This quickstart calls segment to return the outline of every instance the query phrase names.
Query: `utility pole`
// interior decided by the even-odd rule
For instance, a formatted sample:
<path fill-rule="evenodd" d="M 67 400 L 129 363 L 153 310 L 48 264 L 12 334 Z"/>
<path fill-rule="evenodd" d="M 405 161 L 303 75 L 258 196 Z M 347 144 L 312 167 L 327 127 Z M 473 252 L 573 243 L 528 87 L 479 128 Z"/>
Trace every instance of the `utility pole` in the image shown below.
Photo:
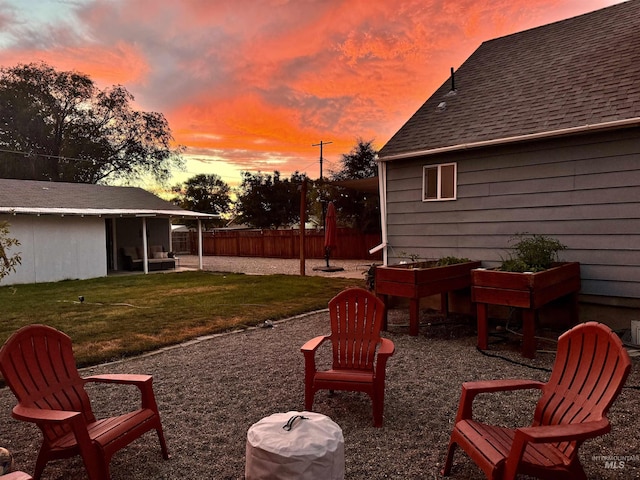
<path fill-rule="evenodd" d="M 332 143 L 334 142 L 324 142 L 322 141 L 318 144 L 314 144 L 312 145 L 313 147 L 318 146 L 320 147 L 320 179 L 324 178 L 323 177 L 323 145 L 327 145 Z"/>

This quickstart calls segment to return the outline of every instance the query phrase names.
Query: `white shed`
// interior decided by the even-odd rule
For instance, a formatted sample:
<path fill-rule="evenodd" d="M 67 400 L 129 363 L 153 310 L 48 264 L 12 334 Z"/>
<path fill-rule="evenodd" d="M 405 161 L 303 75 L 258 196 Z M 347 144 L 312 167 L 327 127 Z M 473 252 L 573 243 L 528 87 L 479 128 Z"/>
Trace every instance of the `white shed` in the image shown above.
<path fill-rule="evenodd" d="M 172 251 L 171 238 L 171 219 L 206 219 L 215 215 L 184 210 L 140 188 L 132 187 L 117 187 L 87 184 L 0 179 L 0 221 L 7 221 L 10 225 L 10 236 L 19 240 L 20 244 L 7 254 L 20 252 L 21 260 L 15 271 L 0 281 L 0 285 L 47 282 L 68 279 L 85 279 L 105 276 L 111 271 L 123 270 L 125 265 L 123 254 L 125 248 L 139 251 L 141 269 L 146 273 L 149 269 L 153 255 L 151 246 L 168 254 Z"/>

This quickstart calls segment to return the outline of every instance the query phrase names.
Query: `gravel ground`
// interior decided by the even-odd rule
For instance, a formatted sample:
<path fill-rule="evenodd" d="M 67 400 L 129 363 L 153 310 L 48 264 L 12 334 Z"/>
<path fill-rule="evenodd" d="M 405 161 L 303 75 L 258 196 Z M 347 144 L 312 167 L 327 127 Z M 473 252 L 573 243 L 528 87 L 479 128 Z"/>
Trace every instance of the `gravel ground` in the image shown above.
<path fill-rule="evenodd" d="M 246 432 L 252 424 L 271 413 L 303 409 L 303 359 L 299 349 L 304 342 L 316 335 L 328 333 L 328 312 L 322 311 L 274 323 L 274 328 L 257 328 L 209 337 L 133 359 L 83 370 L 82 375 L 102 373 L 145 373 L 153 375 L 156 395 L 171 456 L 167 461 L 162 459 L 155 433 L 150 433 L 116 454 L 111 463 L 112 480 L 185 479 L 242 479 L 244 475 Z M 456 410 L 462 381 L 497 378 L 530 378 L 546 380 L 553 359 L 553 354 L 539 353 L 536 360 L 523 360 L 513 343 L 494 343 L 488 352 L 501 357 L 484 355 L 476 350 L 473 328 L 465 319 L 453 317 L 447 320 L 423 312 L 421 334 L 414 338 L 407 334 L 408 312 L 396 308 L 389 313 L 390 327 L 385 336 L 395 341 L 396 353 L 388 362 L 384 428 L 376 429 L 372 425 L 370 400 L 363 394 L 343 392 L 317 394 L 314 411 L 327 415 L 342 427 L 345 440 L 346 479 L 438 479 Z M 612 433 L 586 443 L 580 448 L 581 458 L 590 479 L 640 478 L 638 390 L 625 388 L 611 410 Z M 16 400 L 7 388 L 0 390 L 0 444 L 13 452 L 18 467 L 32 473 L 41 438 L 38 428 L 13 420 L 9 414 Z M 535 398 L 525 392 L 478 397 L 475 412 L 481 418 L 511 426 L 528 424 Z M 96 415 L 105 416 L 133 408 L 138 397 L 135 391 L 115 386 L 91 386 L 90 393 Z M 69 460 L 49 462 L 42 480 L 86 479 L 81 460 L 77 457 Z M 463 453 L 457 451 L 450 479 L 480 479 L 484 476 Z M 622 469 L 608 469 L 602 456 L 630 456 Z M 635 357 L 633 370 L 627 385 L 639 386 L 638 361 Z"/>
<path fill-rule="evenodd" d="M 258 275 L 273 274 L 285 274 L 300 275 L 300 259 L 278 259 L 255 257 L 209 256 L 203 256 L 203 269 L 210 270 Z M 341 277 L 363 279 L 365 274 L 372 262 L 365 260 L 336 260 L 330 259 L 329 266 L 344 269 L 328 273 L 321 268 L 326 267 L 326 261 L 322 259 L 306 259 L 305 264 L 305 275 L 312 276 Z M 186 256 L 180 255 L 179 260 L 180 268 L 197 269 L 199 260 L 197 256 Z"/>

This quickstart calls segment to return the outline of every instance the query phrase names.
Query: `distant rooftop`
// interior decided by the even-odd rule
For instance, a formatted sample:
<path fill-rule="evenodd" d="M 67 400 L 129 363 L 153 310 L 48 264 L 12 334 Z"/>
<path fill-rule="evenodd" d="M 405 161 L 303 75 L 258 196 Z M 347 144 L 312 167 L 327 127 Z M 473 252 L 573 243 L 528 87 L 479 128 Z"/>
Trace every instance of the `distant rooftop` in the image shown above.
<path fill-rule="evenodd" d="M 143 189 L 135 187 L 120 187 L 89 184 L 20 180 L 0 179 L 0 213 L 79 215 L 108 215 L 123 216 L 152 215 L 197 218 L 210 218 L 216 215 L 188 211 L 172 204 Z"/>

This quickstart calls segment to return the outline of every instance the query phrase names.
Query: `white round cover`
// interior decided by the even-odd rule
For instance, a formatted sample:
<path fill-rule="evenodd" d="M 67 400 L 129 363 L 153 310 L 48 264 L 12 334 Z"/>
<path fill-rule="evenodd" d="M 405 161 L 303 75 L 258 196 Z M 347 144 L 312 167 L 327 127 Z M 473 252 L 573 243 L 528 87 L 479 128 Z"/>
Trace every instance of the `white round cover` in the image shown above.
<path fill-rule="evenodd" d="M 285 479 L 342 480 L 344 476 L 344 441 L 341 428 L 327 416 L 311 412 L 290 411 L 285 413 L 277 413 L 264 418 L 251 426 L 247 433 L 245 478 L 248 480 Z M 290 431 L 282 427 L 288 424 L 292 426 Z M 300 415 L 306 418 L 291 419 Z"/>

